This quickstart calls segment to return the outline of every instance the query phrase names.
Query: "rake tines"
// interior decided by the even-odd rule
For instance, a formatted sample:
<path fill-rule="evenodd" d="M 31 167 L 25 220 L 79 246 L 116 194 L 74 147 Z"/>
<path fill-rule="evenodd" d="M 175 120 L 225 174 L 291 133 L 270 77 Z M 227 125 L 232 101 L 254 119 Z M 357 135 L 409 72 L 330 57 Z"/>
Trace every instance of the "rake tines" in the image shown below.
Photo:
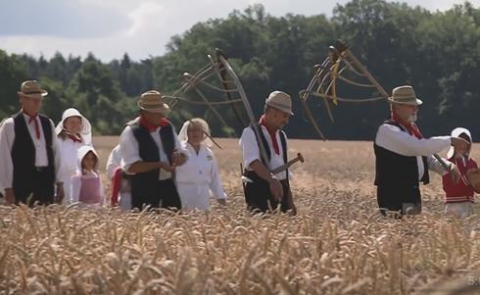
<path fill-rule="evenodd" d="M 317 123 L 312 112 L 307 103 L 308 98 L 311 96 L 323 99 L 329 117 L 332 122 L 334 121 L 330 103 L 336 106 L 338 102 L 349 103 L 357 103 L 372 102 L 388 98 L 388 94 L 383 88 L 359 61 L 349 49 L 344 42 L 337 40 L 334 45 L 328 48 L 328 56 L 321 64 L 314 67 L 314 74 L 307 88 L 299 92 L 301 101 L 305 114 L 321 138 L 325 140 L 325 137 Z M 337 90 L 340 83 L 356 87 L 374 89 L 381 96 L 365 98 L 348 98 L 337 96 Z"/>
<path fill-rule="evenodd" d="M 225 56 L 221 51 L 217 49 L 214 56 L 208 55 L 209 62 L 194 74 L 186 72 L 182 75 L 184 81 L 180 88 L 175 91 L 172 95 L 165 95 L 164 98 L 170 105 L 171 110 L 175 110 L 180 102 L 190 106 L 201 107 L 206 107 L 218 120 L 224 127 L 230 127 L 218 108 L 229 106 L 231 107 L 238 121 L 244 126 L 249 123 L 242 114 L 241 109 L 238 105 L 244 103 L 239 88 L 240 82 L 232 78 L 232 75 L 228 73 L 225 67 L 226 60 Z M 186 117 L 180 112 L 175 112 L 179 117 Z"/>

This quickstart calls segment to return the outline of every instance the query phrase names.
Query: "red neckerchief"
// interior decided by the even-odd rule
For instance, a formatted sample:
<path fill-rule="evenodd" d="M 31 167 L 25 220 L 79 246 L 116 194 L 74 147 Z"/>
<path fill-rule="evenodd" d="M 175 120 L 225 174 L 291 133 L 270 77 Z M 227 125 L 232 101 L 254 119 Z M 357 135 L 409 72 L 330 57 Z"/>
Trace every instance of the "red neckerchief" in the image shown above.
<path fill-rule="evenodd" d="M 77 136 L 70 134 L 67 133 L 67 137 L 71 139 L 74 143 L 77 142 L 82 143 L 82 138 L 79 136 Z"/>
<path fill-rule="evenodd" d="M 264 125 L 267 130 L 271 138 L 273 147 L 276 154 L 279 155 L 280 153 L 279 147 L 276 136 L 276 130 L 271 130 L 267 127 L 266 122 L 265 115 L 262 115 L 259 121 L 260 125 Z"/>
<path fill-rule="evenodd" d="M 423 136 L 418 128 L 414 123 L 410 122 L 406 122 L 401 119 L 395 112 L 392 112 L 391 115 L 392 120 L 406 128 L 409 133 L 419 139 L 423 139 Z"/>
<path fill-rule="evenodd" d="M 143 115 L 141 115 L 140 118 L 140 125 L 147 129 L 150 132 L 155 132 L 158 128 L 159 127 L 164 127 L 168 125 L 169 123 L 169 121 L 165 118 L 161 118 L 159 124 L 160 125 L 154 125 L 149 123 Z"/>
<path fill-rule="evenodd" d="M 31 124 L 33 120 L 34 124 L 35 122 L 35 128 L 36 138 L 39 139 L 40 139 L 40 129 L 37 118 L 38 116 L 38 114 L 32 115 L 29 114 L 24 111 L 21 111 L 25 114 L 31 118 L 28 121 L 29 124 Z"/>

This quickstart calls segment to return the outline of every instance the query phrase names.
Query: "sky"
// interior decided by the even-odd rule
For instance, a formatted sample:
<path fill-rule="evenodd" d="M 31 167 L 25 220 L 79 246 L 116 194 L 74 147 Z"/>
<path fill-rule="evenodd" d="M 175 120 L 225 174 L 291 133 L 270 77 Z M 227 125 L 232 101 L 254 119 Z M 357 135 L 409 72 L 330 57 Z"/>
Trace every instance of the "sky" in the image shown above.
<path fill-rule="evenodd" d="M 52 57 L 57 51 L 66 56 L 71 55 L 84 57 L 90 52 L 103 61 L 119 59 L 127 52 L 134 61 L 166 53 L 166 46 L 172 36 L 182 34 L 194 24 L 214 18 L 226 18 L 234 9 L 242 11 L 250 5 L 258 3 L 263 4 L 267 13 L 276 16 L 282 16 L 288 13 L 301 14 L 307 16 L 321 14 L 331 16 L 334 7 L 338 4 L 345 4 L 349 0 L 189 0 L 41 0 L 0 0 L 0 48 L 8 53 L 27 53 L 37 57 L 42 55 L 46 58 Z M 432 11 L 449 9 L 455 4 L 461 4 L 465 0 L 403 0 L 411 6 L 421 6 Z M 480 4 L 480 0 L 469 0 L 477 8 Z"/>

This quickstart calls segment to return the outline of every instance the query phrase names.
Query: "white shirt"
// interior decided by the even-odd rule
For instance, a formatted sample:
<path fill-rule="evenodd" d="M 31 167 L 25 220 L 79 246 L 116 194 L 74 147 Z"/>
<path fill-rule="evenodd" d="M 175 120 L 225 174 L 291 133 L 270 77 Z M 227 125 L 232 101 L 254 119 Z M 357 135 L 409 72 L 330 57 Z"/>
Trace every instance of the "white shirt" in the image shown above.
<path fill-rule="evenodd" d="M 192 146 L 187 142 L 183 142 L 182 146 L 187 152 L 188 159 L 185 164 L 176 168 L 176 179 L 178 186 L 184 183 L 188 183 L 207 187 L 207 193 L 209 188 L 214 196 L 218 199 L 225 199 L 226 197 L 222 184 L 216 160 L 212 150 L 207 147 L 202 145 L 199 150 L 198 154 Z"/>
<path fill-rule="evenodd" d="M 62 161 L 60 169 L 60 174 L 66 173 L 70 173 L 70 176 L 75 174 L 77 170 L 78 163 L 77 152 L 79 148 L 85 145 L 83 142 L 75 142 L 69 138 L 63 139 L 56 137 L 57 142 L 58 152 Z"/>
<path fill-rule="evenodd" d="M 121 156 L 120 145 L 117 145 L 111 152 L 108 158 L 106 168 L 106 172 L 108 179 L 112 179 L 114 175 L 115 170 L 121 165 Z"/>
<path fill-rule="evenodd" d="M 242 135 L 239 141 L 239 144 L 242 150 L 244 162 L 245 167 L 249 170 L 252 170 L 250 164 L 256 160 L 261 160 L 260 154 L 260 150 L 253 129 L 250 127 L 246 127 L 243 131 Z M 272 170 L 282 165 L 284 165 L 283 152 L 280 136 L 280 132 L 281 131 L 277 130 L 275 135 L 279 146 L 279 154 L 276 154 L 273 148 L 272 140 L 268 131 L 265 126 L 261 125 L 261 129 L 268 143 L 268 147 L 270 150 L 271 157 L 269 162 L 267 164 L 267 169 Z M 280 181 L 286 179 L 286 172 L 285 170 L 275 175 Z"/>
<path fill-rule="evenodd" d="M 139 154 L 139 145 L 132 131 L 131 126 L 127 126 L 124 130 L 121 135 L 120 143 L 121 159 L 122 157 L 121 164 L 122 170 L 130 174 L 134 174 L 128 172 L 131 165 L 137 162 L 143 161 Z M 156 130 L 150 133 L 151 136 L 158 148 L 159 152 L 160 161 L 164 162 L 168 162 L 168 159 L 163 147 L 159 131 L 160 131 L 161 127 L 158 127 Z M 179 141 L 176 133 L 172 126 L 173 133 L 175 145 L 175 149 L 180 153 L 187 155 L 186 151 L 182 147 Z M 159 180 L 164 180 L 172 178 L 172 174 L 160 168 Z"/>
<path fill-rule="evenodd" d="M 432 137 L 428 139 L 419 139 L 395 126 L 390 124 L 384 124 L 379 127 L 375 141 L 377 145 L 398 154 L 405 156 L 416 156 L 418 169 L 419 181 L 425 173 L 422 158 L 422 156 L 426 156 L 429 169 L 440 174 L 444 174 L 444 169 L 441 165 L 441 163 L 432 155 L 443 150 L 451 145 L 451 136 L 444 136 Z"/>
<path fill-rule="evenodd" d="M 6 188 L 13 188 L 13 162 L 11 154 L 12 149 L 15 138 L 14 119 L 12 118 L 7 118 L 2 124 L 0 131 L 0 189 L 3 193 Z M 44 131 L 39 116 L 35 118 L 39 126 L 40 134 L 40 139 L 37 138 L 35 128 L 35 122 L 29 123 L 30 116 L 23 114 L 26 123 L 35 148 L 35 167 L 43 167 L 48 166 L 48 161 L 45 137 L 44 136 Z M 59 171 L 61 165 L 55 132 L 54 133 L 55 128 L 54 124 L 50 119 L 50 123 L 52 128 L 52 146 L 54 158 L 54 163 L 56 179 L 57 183 L 61 182 Z"/>
<path fill-rule="evenodd" d="M 106 168 L 107 178 L 111 181 L 114 176 L 115 171 L 121 164 L 121 158 L 122 160 L 120 146 L 118 143 L 111 152 L 108 158 Z M 119 196 L 120 196 L 119 201 L 119 205 L 122 210 L 125 211 L 131 210 L 131 192 L 130 181 L 122 178 L 120 187 Z M 113 181 L 112 183 L 111 189 L 113 189 Z"/>

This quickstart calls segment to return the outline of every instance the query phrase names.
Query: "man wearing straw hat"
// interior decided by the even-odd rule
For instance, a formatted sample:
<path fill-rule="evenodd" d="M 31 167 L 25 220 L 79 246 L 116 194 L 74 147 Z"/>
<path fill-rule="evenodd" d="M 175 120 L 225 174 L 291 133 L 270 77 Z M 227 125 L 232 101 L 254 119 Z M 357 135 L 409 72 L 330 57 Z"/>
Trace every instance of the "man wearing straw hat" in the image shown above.
<path fill-rule="evenodd" d="M 287 163 L 287 139 L 285 133 L 282 129 L 288 122 L 292 112 L 292 102 L 289 95 L 281 91 L 273 91 L 266 100 L 264 112 L 259 122 L 255 127 L 260 131 L 258 135 L 254 130 L 254 126 L 252 125 L 244 129 L 239 143 L 242 149 L 245 168 L 243 180 L 244 182 L 244 191 L 248 209 L 254 212 L 259 212 L 264 213 L 279 208 L 282 212 L 286 212 L 290 210 L 295 215 L 296 209 L 294 205 L 288 177 L 288 169 L 275 174 L 271 173 L 270 171 Z M 261 150 L 263 145 L 266 155 L 262 156 Z"/>
<path fill-rule="evenodd" d="M 464 150 L 468 148 L 469 143 L 463 139 L 457 137 L 447 136 L 432 137 L 428 139 L 424 138 L 415 123 L 417 118 L 418 108 L 423 102 L 416 97 L 414 90 L 411 86 L 400 86 L 393 89 L 392 96 L 388 98 L 391 109 L 391 117 L 382 124 L 378 129 L 374 144 L 374 150 L 376 158 L 376 167 L 375 184 L 377 188 L 377 199 L 380 211 L 385 216 L 388 210 L 402 215 L 409 214 L 421 214 L 421 196 L 419 186 L 420 182 L 429 184 L 429 169 L 442 175 L 445 170 L 444 164 L 438 160 L 433 155 L 445 149 L 451 145 L 459 149 Z M 461 178 L 458 169 L 454 164 L 448 164 L 453 180 L 457 181 Z"/>
<path fill-rule="evenodd" d="M 48 94 L 34 79 L 22 83 L 18 94 L 21 107 L 21 111 L 4 121 L 0 133 L 0 189 L 4 192 L 6 204 L 16 204 L 23 203 L 32 206 L 36 203 L 46 205 L 53 203 L 55 194 L 55 183 L 57 180 L 57 189 L 56 194 L 58 199 L 62 199 L 64 194 L 63 185 L 59 180 L 57 172 L 60 166 L 60 161 L 56 145 L 55 127 L 51 119 L 38 113 L 41 109 L 44 97 Z"/>
<path fill-rule="evenodd" d="M 140 116 L 128 123 L 121 136 L 120 147 L 122 158 L 121 164 L 122 170 L 131 175 L 131 185 L 132 207 L 142 210 L 144 206 L 168 208 L 181 209 L 181 202 L 172 175 L 176 167 L 184 164 L 186 160 L 186 153 L 182 148 L 174 128 L 165 117 L 169 107 L 163 101 L 161 93 L 153 89 L 142 94 L 138 102 L 140 110 Z"/>

